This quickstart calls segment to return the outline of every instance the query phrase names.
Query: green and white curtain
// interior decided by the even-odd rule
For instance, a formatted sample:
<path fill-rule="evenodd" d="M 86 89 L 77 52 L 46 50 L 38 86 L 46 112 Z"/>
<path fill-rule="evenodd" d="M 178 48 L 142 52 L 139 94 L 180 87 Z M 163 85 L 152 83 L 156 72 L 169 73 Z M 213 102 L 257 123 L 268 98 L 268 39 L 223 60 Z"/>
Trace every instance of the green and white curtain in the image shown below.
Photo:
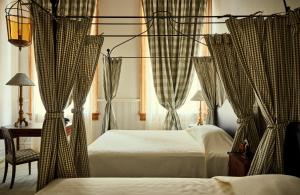
<path fill-rule="evenodd" d="M 56 37 L 57 41 L 55 45 L 53 38 L 53 25 L 52 16 L 41 10 L 34 2 L 32 5 L 32 14 L 35 26 L 33 35 L 34 42 L 36 66 L 38 77 L 41 98 L 46 110 L 45 120 L 44 120 L 41 140 L 40 157 L 38 168 L 38 172 L 37 191 L 42 188 L 55 178 L 68 178 L 77 177 L 76 169 L 70 147 L 67 140 L 64 124 L 64 116 L 63 112 L 77 76 L 79 66 L 78 64 L 84 41 L 91 26 L 91 19 L 87 18 L 79 20 L 72 20 L 65 18 L 57 20 L 57 32 Z M 47 3 L 50 1 L 42 1 Z"/>
<path fill-rule="evenodd" d="M 192 56 L 197 55 L 198 51 L 198 46 L 195 34 L 200 34 L 202 25 L 198 23 L 202 21 L 202 18 L 183 18 L 169 19 L 148 19 L 147 28 L 148 26 L 148 35 L 179 35 L 184 34 L 190 36 L 148 36 L 149 45 L 152 67 L 153 77 L 156 94 L 160 104 L 166 109 L 168 110 L 165 122 L 164 129 L 182 129 L 179 117 L 176 110 L 184 104 L 188 93 L 193 76 L 192 67 L 193 65 Z M 167 16 L 172 15 L 181 16 L 185 16 L 189 15 L 198 16 L 204 15 L 206 4 L 206 0 L 183 0 L 179 2 L 175 0 L 143 0 L 143 5 L 145 16 Z"/>
<path fill-rule="evenodd" d="M 208 114 L 206 119 L 206 123 L 209 124 L 215 125 L 216 123 L 217 96 L 216 93 L 217 93 L 216 82 L 217 82 L 216 78 L 217 76 L 215 68 L 213 62 L 214 64 L 212 57 L 196 57 L 198 58 L 194 58 L 194 66 L 203 92 L 203 96 L 207 105 L 208 109 Z"/>
<path fill-rule="evenodd" d="M 266 19 L 259 16 L 251 18 L 237 19 L 230 19 L 226 21 L 229 30 L 232 36 L 233 43 L 239 59 L 250 82 L 254 90 L 260 107 L 267 124 L 267 128 L 260 142 L 249 171 L 248 175 L 270 173 L 283 173 L 283 147 L 285 136 L 286 127 L 290 121 L 299 121 L 300 117 L 300 65 L 300 32 L 300 8 L 283 16 L 275 15 Z"/>
<path fill-rule="evenodd" d="M 73 92 L 74 107 L 72 110 L 73 114 L 72 127 L 71 142 L 71 147 L 77 175 L 79 177 L 89 177 L 88 158 L 87 147 L 86 130 L 83 112 L 83 106 L 85 102 L 91 86 L 94 76 L 98 62 L 101 49 L 103 42 L 103 37 L 100 35 L 90 35 L 85 38 L 81 52 L 81 57 L 78 64 L 80 65 L 72 92 Z"/>
<path fill-rule="evenodd" d="M 255 100 L 255 95 L 251 85 L 250 84 L 239 61 L 232 43 L 231 36 L 228 34 L 221 34 L 219 35 L 209 35 L 205 36 L 206 42 L 209 46 L 213 56 L 215 60 L 216 69 L 225 89 L 227 96 L 228 100 L 232 106 L 234 111 L 238 118 L 239 127 L 236 131 L 234 138 L 232 150 L 234 152 L 239 152 L 239 146 L 246 138 L 250 145 L 250 150 L 254 153 L 259 143 L 259 136 L 254 119 L 253 107 Z"/>
<path fill-rule="evenodd" d="M 58 8 L 57 13 L 58 16 L 89 16 L 93 15 L 95 6 L 96 0 L 59 0 Z M 36 2 L 44 8 L 50 11 L 51 9 L 52 3 L 51 5 L 51 0 L 35 0 Z"/>
<path fill-rule="evenodd" d="M 120 77 L 122 61 L 122 58 L 110 57 L 105 57 L 104 59 L 103 68 L 103 72 L 104 92 L 106 102 L 105 109 L 105 110 L 102 123 L 102 133 L 104 133 L 108 130 L 115 129 L 117 129 L 117 123 L 116 119 L 112 105 L 112 101 L 113 99 L 116 95 L 118 88 Z"/>

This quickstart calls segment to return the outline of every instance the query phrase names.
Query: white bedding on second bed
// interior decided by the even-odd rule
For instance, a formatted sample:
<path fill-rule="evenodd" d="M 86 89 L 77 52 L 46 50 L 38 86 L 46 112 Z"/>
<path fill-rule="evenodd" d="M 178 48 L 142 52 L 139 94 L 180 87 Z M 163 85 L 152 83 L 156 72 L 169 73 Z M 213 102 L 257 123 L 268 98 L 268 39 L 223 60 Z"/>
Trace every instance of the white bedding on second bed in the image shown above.
<path fill-rule="evenodd" d="M 300 195 L 300 179 L 295 177 L 283 175 L 256 175 L 258 176 L 236 177 L 219 177 L 207 179 L 199 178 L 85 178 L 59 179 L 55 180 L 36 194 L 40 195 L 51 195 L 55 194 L 60 195 L 129 195 Z"/>
<path fill-rule="evenodd" d="M 205 125 L 191 128 L 187 130 L 177 131 L 136 130 L 113 130 L 109 131 L 104 134 L 88 147 L 89 157 L 89 165 L 91 177 L 210 177 L 216 175 L 227 175 L 227 168 L 228 158 L 226 152 L 229 151 L 232 143 L 232 138 L 221 129 L 211 125 Z"/>

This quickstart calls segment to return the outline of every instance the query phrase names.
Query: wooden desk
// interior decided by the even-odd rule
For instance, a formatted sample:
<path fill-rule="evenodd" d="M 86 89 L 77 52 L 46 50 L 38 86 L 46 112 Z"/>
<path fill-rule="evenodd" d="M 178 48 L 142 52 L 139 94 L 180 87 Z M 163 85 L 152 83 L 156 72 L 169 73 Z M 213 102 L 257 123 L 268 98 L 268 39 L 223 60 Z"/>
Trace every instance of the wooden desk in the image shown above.
<path fill-rule="evenodd" d="M 19 137 L 41 137 L 41 135 L 42 127 L 43 123 L 29 123 L 29 125 L 27 126 L 15 127 L 14 125 L 4 126 L 4 128 L 10 129 L 12 133 L 12 136 L 17 139 L 17 150 L 19 150 Z M 70 135 L 71 133 L 72 124 L 70 123 L 68 123 L 66 127 L 67 135 Z M 2 134 L 2 127 L 0 130 L 0 139 L 3 139 Z"/>

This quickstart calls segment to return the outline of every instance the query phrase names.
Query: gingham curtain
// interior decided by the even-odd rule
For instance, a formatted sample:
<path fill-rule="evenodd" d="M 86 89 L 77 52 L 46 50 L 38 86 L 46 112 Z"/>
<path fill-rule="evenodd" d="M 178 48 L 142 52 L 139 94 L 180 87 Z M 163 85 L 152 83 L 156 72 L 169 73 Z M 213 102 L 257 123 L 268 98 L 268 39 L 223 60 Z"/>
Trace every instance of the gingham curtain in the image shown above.
<path fill-rule="evenodd" d="M 234 138 L 232 149 L 233 152 L 238 152 L 240 143 L 247 139 L 250 145 L 250 148 L 253 153 L 255 152 L 259 142 L 259 136 L 258 131 L 255 124 L 254 118 L 253 107 L 255 100 L 255 95 L 253 90 L 236 55 L 235 49 L 232 43 L 231 36 L 228 34 L 222 34 L 218 35 L 208 35 L 205 37 L 206 43 L 210 45 L 211 51 L 215 61 L 216 70 L 222 82 L 226 92 L 228 100 L 232 106 L 234 111 L 238 118 L 239 127 L 236 131 Z"/>
<path fill-rule="evenodd" d="M 231 34 L 234 45 L 242 65 L 256 94 L 259 105 L 266 120 L 267 127 L 256 152 L 248 174 L 283 173 L 283 147 L 286 128 L 289 121 L 299 121 L 300 117 L 300 76 L 300 69 L 299 65 L 300 59 L 299 55 L 300 51 L 300 8 L 286 16 L 275 16 L 265 19 L 261 17 L 238 19 L 230 19 L 226 21 L 229 30 Z"/>
<path fill-rule="evenodd" d="M 197 49 L 199 45 L 193 40 L 198 38 L 196 38 L 195 34 L 200 34 L 202 25 L 198 24 L 203 19 L 195 18 L 178 18 L 174 19 L 153 19 L 153 27 L 149 27 L 152 22 L 148 22 L 148 35 L 178 35 L 182 34 L 190 35 L 189 37 L 181 36 L 148 36 L 149 46 L 152 66 L 154 85 L 159 102 L 164 108 L 168 110 L 164 126 L 165 129 L 182 129 L 179 117 L 176 110 L 182 106 L 186 99 L 190 86 L 193 75 L 192 68 L 192 60 L 191 56 L 198 53 Z M 144 11 L 146 16 L 166 16 L 170 15 L 183 16 L 191 15 L 196 16 L 200 16 L 204 14 L 206 4 L 206 0 L 184 0 L 180 1 L 174 0 L 144 0 L 143 3 Z M 185 58 L 177 58 L 180 57 L 187 57 Z"/>
<path fill-rule="evenodd" d="M 89 16 L 93 15 L 94 11 L 95 3 L 96 5 L 96 0 L 59 0 L 58 9 L 58 13 L 56 13 L 60 16 Z M 51 7 L 52 5 L 50 1 L 51 0 L 35 0 L 36 2 L 44 8 L 50 11 L 51 11 Z"/>
<path fill-rule="evenodd" d="M 44 119 L 41 141 L 40 158 L 38 166 L 38 175 L 37 190 L 41 189 L 51 181 L 56 178 L 76 177 L 77 176 L 71 151 L 67 139 L 64 127 L 64 119 L 63 112 L 75 80 L 78 69 L 78 58 L 82 48 L 82 44 L 90 27 L 91 23 L 91 19 L 82 19 L 79 21 L 75 20 L 63 19 L 58 20 L 57 29 L 57 42 L 55 46 L 53 39 L 53 28 L 52 17 L 43 11 L 33 3 L 32 8 L 32 13 L 35 26 L 34 31 L 34 43 L 36 63 L 41 97 L 46 110 L 45 121 Z M 57 49 L 55 54 L 54 47 Z"/>
<path fill-rule="evenodd" d="M 208 114 L 206 119 L 206 123 L 209 124 L 215 125 L 216 123 L 216 110 L 217 106 L 216 97 L 216 71 L 213 64 L 214 63 L 212 57 L 196 57 L 198 58 L 194 58 L 194 65 L 201 87 L 203 92 L 203 96 L 208 107 Z"/>
<path fill-rule="evenodd" d="M 79 68 L 73 89 L 73 95 L 74 107 L 72 111 L 74 113 L 72 123 L 71 146 L 72 152 L 77 174 L 78 177 L 87 177 L 89 176 L 87 148 L 86 131 L 83 113 L 83 106 L 85 102 L 91 86 L 97 65 L 103 42 L 103 37 L 99 35 L 87 36 L 84 41 L 80 60 L 78 64 L 80 65 Z"/>
<path fill-rule="evenodd" d="M 113 99 L 116 95 L 119 83 L 122 62 L 122 58 L 109 57 L 105 57 L 104 59 L 103 68 L 103 75 L 104 89 L 105 101 L 106 99 L 105 112 L 103 117 L 102 126 L 102 133 L 106 132 L 108 130 L 113 129 L 117 129 L 117 123 L 113 109 L 112 105 L 112 101 Z"/>

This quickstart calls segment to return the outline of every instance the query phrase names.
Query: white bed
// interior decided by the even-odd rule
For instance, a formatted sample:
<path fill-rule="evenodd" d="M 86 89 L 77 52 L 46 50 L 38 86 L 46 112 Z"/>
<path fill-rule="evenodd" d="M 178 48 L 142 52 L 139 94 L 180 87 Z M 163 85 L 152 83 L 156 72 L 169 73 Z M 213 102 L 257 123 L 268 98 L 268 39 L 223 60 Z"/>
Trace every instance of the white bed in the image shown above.
<path fill-rule="evenodd" d="M 58 179 L 54 181 L 36 194 L 38 195 L 51 195 L 55 194 L 64 195 L 133 195 L 300 195 L 300 179 L 295 177 L 282 175 L 257 175 L 259 176 L 235 177 L 216 177 L 208 179 L 198 178 L 84 178 L 62 179 Z"/>
<path fill-rule="evenodd" d="M 209 125 L 203 125 L 180 131 L 133 130 L 112 130 L 105 133 L 88 147 L 90 173 L 91 177 L 199 177 L 204 178 L 219 175 L 227 175 L 228 171 L 228 157 L 227 152 L 231 150 L 232 139 L 225 131 L 215 126 Z"/>

